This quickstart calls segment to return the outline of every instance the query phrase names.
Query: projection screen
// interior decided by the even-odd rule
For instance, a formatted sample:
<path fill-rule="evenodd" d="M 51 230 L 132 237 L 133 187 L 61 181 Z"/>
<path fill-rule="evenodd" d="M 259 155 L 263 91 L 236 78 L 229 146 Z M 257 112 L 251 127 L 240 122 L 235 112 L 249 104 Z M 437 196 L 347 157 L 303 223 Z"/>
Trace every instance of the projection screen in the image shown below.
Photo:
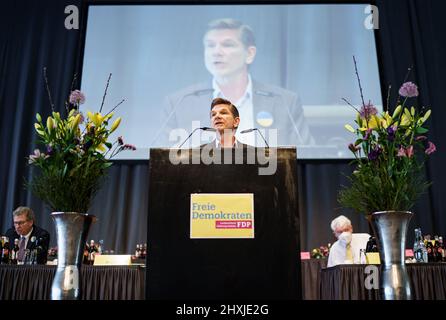
<path fill-rule="evenodd" d="M 365 4 L 321 5 L 299 4 L 281 5 L 241 5 L 90 5 L 88 13 L 82 75 L 82 90 L 86 96 L 86 103 L 80 107 L 82 112 L 99 110 L 108 76 L 113 73 L 103 109 L 106 113 L 123 99 L 126 99 L 115 111 L 115 117 L 120 116 L 123 120 L 114 137 L 122 136 L 124 142 L 137 146 L 137 152 L 121 152 L 118 159 L 147 159 L 151 147 L 177 147 L 197 127 L 211 126 L 209 115 L 211 100 L 217 96 L 229 98 L 239 108 L 241 121 L 237 136 L 240 141 L 257 146 L 265 146 L 257 131 L 241 134 L 244 129 L 256 128 L 262 132 L 271 146 L 296 145 L 299 159 L 351 158 L 347 145 L 356 138 L 343 127 L 348 123 L 353 124 L 356 110 L 341 99 L 346 98 L 356 109 L 362 104 L 352 56 L 356 57 L 365 103 L 372 103 L 382 112 L 382 102 L 374 32 L 365 25 L 368 14 Z M 215 138 L 215 133 L 197 130 L 183 147 L 196 147 Z M 236 28 L 224 33 L 228 25 Z M 248 70 L 241 77 L 239 70 Z"/>

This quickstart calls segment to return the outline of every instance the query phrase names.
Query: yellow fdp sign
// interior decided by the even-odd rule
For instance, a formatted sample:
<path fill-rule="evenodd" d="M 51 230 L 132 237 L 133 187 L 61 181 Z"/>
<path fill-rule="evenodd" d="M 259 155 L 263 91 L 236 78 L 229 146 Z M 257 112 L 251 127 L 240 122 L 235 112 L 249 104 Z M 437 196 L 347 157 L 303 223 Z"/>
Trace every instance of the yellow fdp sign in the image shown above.
<path fill-rule="evenodd" d="M 254 194 L 202 194 L 191 194 L 190 222 L 190 238 L 254 238 Z"/>

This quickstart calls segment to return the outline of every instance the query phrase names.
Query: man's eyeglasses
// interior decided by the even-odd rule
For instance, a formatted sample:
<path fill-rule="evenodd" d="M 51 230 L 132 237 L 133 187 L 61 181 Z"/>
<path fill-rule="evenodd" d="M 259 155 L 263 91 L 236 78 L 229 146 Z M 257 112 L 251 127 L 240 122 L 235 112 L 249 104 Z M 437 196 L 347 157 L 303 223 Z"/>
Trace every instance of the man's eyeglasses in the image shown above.
<path fill-rule="evenodd" d="M 26 223 L 27 222 L 29 221 L 27 220 L 23 221 L 14 221 L 14 225 L 19 225 L 20 226 Z"/>

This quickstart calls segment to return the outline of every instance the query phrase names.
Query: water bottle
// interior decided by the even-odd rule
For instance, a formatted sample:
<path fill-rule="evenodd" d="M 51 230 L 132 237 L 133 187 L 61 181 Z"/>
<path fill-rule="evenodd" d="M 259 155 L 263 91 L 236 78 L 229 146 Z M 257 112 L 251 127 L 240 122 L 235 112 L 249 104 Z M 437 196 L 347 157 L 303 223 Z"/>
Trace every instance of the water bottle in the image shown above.
<path fill-rule="evenodd" d="M 102 255 L 103 253 L 103 245 L 104 241 L 103 240 L 99 240 L 99 244 L 97 248 L 97 253 L 98 255 Z"/>
<path fill-rule="evenodd" d="M 366 253 L 366 249 L 360 249 L 360 259 L 359 263 L 362 264 L 367 264 Z"/>
<path fill-rule="evenodd" d="M 426 247 L 424 243 L 421 231 L 421 228 L 417 228 L 416 230 L 415 228 L 415 240 L 413 249 L 414 257 L 417 263 L 427 263 L 428 261 L 428 255 Z"/>

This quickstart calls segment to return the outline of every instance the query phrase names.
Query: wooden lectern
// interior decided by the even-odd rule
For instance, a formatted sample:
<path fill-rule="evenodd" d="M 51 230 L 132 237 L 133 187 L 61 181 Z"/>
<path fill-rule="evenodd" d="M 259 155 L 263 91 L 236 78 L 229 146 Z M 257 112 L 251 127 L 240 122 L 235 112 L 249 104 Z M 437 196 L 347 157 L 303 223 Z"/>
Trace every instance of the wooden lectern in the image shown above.
<path fill-rule="evenodd" d="M 236 158 L 235 153 L 229 158 L 218 148 L 211 151 L 212 155 L 221 154 L 220 163 L 199 162 L 201 149 L 174 150 L 166 149 L 151 149 L 150 154 L 147 272 L 146 279 L 146 299 L 212 299 L 301 299 L 299 227 L 296 148 L 273 148 L 269 149 L 249 147 L 242 149 L 243 162 Z M 254 193 L 254 239 L 190 239 L 190 196 L 195 193 Z M 275 157 L 277 167 L 273 174 L 265 175 L 258 174 L 260 169 L 265 169 L 269 164 L 259 161 L 258 154 L 267 155 L 273 162 Z M 179 160 L 184 160 L 182 164 L 177 164 Z"/>

